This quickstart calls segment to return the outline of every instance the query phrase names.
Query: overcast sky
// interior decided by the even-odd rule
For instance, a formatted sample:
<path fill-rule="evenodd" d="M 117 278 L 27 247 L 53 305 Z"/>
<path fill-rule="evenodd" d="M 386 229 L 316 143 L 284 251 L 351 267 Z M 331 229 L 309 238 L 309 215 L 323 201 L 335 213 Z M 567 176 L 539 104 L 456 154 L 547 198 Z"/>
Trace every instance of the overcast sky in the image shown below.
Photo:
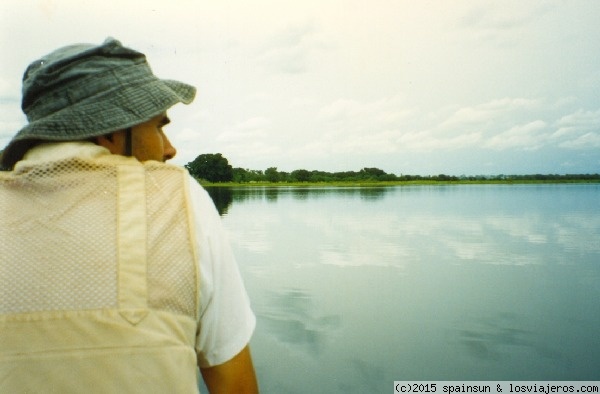
<path fill-rule="evenodd" d="M 262 170 L 273 166 L 284 172 L 299 169 L 334 171 L 359 170 L 364 167 L 377 167 L 396 174 L 453 174 L 600 173 L 600 0 L 541 1 L 525 0 L 510 1 L 296 0 L 169 0 L 2 0 L 0 7 L 0 143 L 2 147 L 26 121 L 20 109 L 21 76 L 29 62 L 61 46 L 81 42 L 101 43 L 108 35 L 146 54 L 157 76 L 185 81 L 198 87 L 197 99 L 191 106 L 178 105 L 169 112 L 173 122 L 166 129 L 178 150 L 177 164 L 185 164 L 201 153 L 222 153 L 233 166 Z"/>

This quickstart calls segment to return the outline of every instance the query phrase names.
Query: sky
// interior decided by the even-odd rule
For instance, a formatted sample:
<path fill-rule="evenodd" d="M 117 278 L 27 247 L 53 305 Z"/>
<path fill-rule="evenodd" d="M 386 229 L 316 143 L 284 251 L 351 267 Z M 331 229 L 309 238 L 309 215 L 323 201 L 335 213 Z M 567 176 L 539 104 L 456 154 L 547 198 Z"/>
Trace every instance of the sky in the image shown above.
<path fill-rule="evenodd" d="M 600 173 L 600 0 L 407 1 L 403 0 L 209 0 L 1 0 L 0 11 L 0 143 L 2 148 L 26 122 L 20 108 L 21 76 L 29 63 L 59 47 L 75 43 L 100 43 L 110 36 L 146 54 L 157 77 L 180 80 L 198 87 L 197 99 L 190 105 L 177 104 L 168 113 L 173 122 L 165 130 L 179 152 L 173 162 L 182 165 L 205 153 L 222 153 L 232 166 L 262 171 L 271 166 L 285 172 L 300 169 L 330 171 L 357 171 L 365 167 L 376 167 L 395 174 L 432 175 L 439 174 L 464 175 Z"/>

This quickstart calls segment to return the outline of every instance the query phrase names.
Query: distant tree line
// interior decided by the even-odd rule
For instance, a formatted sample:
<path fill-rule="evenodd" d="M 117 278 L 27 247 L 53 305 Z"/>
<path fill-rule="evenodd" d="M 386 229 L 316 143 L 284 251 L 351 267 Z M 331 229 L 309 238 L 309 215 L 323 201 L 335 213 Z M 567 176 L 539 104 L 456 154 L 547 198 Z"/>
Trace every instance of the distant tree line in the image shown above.
<path fill-rule="evenodd" d="M 364 168 L 359 171 L 329 172 L 314 170 L 299 169 L 290 172 L 278 171 L 277 167 L 269 167 L 264 172 L 260 170 L 253 170 L 238 168 L 233 168 L 233 181 L 242 183 L 247 182 L 268 182 L 272 183 L 309 182 L 344 182 L 367 181 L 391 181 L 398 180 L 397 176 L 393 174 L 389 174 L 382 170 L 377 168 Z"/>
<path fill-rule="evenodd" d="M 456 176 L 443 174 L 422 176 L 418 175 L 396 175 L 377 168 L 364 168 L 358 171 L 329 172 L 314 170 L 299 169 L 290 172 L 278 171 L 277 167 L 270 167 L 263 171 L 232 167 L 223 155 L 218 153 L 215 154 L 202 154 L 192 161 L 185 165 L 191 175 L 198 179 L 214 183 L 224 182 L 247 183 L 267 182 L 272 183 L 286 183 L 309 182 L 315 183 L 326 182 L 370 182 L 393 181 L 516 181 L 568 181 L 575 180 L 596 181 L 600 180 L 600 174 L 567 174 L 563 175 L 555 174 L 507 175 L 502 174 L 492 176 L 486 175 L 468 176 L 464 175 Z"/>

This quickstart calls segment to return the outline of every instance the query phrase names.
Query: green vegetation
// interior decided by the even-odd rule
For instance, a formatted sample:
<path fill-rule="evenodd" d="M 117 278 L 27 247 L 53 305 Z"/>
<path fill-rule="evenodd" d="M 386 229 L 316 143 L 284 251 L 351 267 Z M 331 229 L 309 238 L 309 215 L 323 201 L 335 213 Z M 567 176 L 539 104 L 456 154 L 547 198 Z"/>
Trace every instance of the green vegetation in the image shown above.
<path fill-rule="evenodd" d="M 192 161 L 185 165 L 191 175 L 197 179 L 201 179 L 213 183 L 229 182 L 233 180 L 233 170 L 227 159 L 223 157 L 221 153 L 215 154 L 202 154 Z"/>
<path fill-rule="evenodd" d="M 282 185 L 287 186 L 374 186 L 451 183 L 462 184 L 487 183 L 547 183 L 600 182 L 600 174 L 562 174 L 502 175 L 488 176 L 484 175 L 472 176 L 456 176 L 443 174 L 423 176 L 417 175 L 395 175 L 378 168 L 364 168 L 359 171 L 329 172 L 313 170 L 300 169 L 289 172 L 278 171 L 276 167 L 269 167 L 264 171 L 239 168 L 233 168 L 223 156 L 219 154 L 201 154 L 193 161 L 185 165 L 192 175 L 203 184 L 208 185 L 237 186 L 241 185 L 262 186 Z"/>

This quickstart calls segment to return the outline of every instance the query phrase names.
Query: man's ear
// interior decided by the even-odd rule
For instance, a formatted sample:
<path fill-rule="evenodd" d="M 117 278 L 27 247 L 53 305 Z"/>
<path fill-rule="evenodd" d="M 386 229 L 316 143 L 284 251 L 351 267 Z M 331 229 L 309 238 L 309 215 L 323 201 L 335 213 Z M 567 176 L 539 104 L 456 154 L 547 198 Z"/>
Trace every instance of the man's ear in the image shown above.
<path fill-rule="evenodd" d="M 112 133 L 96 137 L 96 144 L 106 148 L 113 154 L 123 154 L 124 146 L 124 140 L 122 131 L 118 131 Z"/>

